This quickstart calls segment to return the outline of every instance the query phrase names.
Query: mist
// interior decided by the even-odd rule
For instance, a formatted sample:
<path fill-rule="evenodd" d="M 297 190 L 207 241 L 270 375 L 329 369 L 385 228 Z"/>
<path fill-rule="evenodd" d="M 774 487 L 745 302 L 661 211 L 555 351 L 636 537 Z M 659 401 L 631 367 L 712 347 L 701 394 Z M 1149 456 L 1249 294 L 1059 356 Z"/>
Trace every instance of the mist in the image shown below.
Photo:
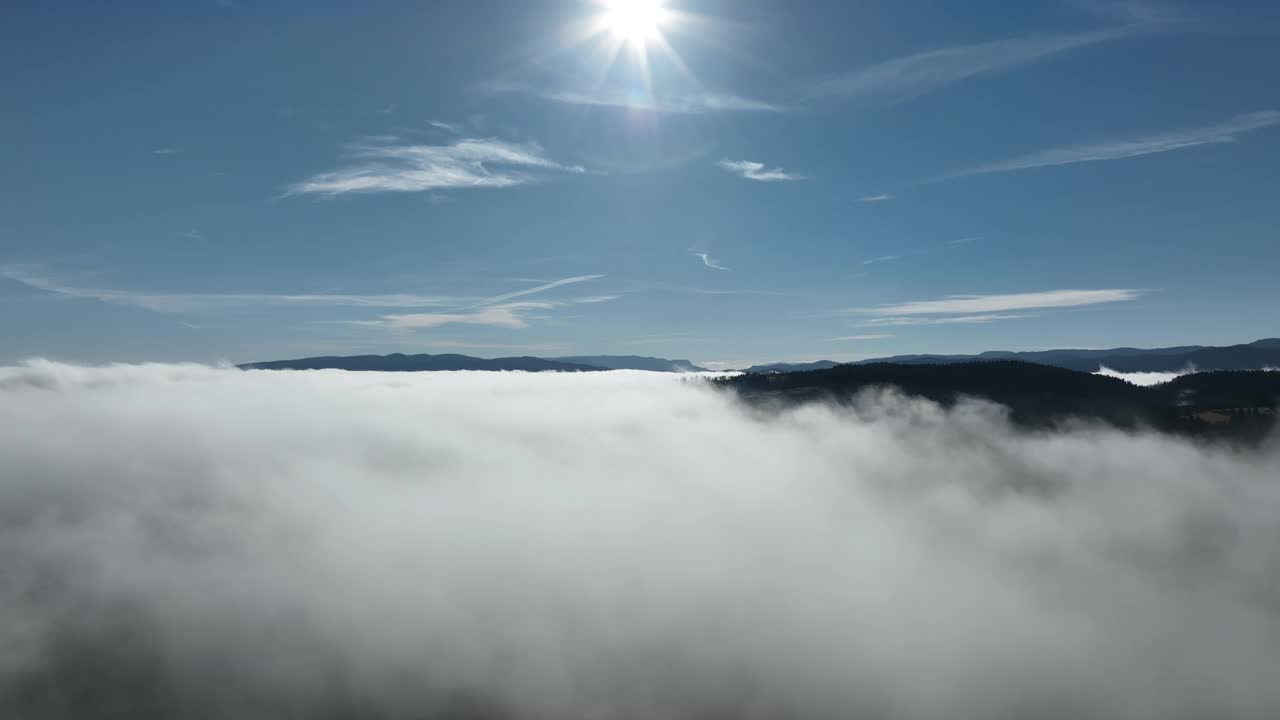
<path fill-rule="evenodd" d="M 1126 372 L 1118 371 L 1104 365 L 1092 374 L 1118 378 L 1137 386 L 1151 386 L 1168 382 L 1182 376 L 1198 372 L 1196 368 L 1189 367 L 1179 371 L 1144 371 Z"/>
<path fill-rule="evenodd" d="M 749 409 L 693 378 L 631 371 L 574 374 L 273 372 L 180 365 L 80 367 L 38 361 L 0 370 L 0 713 L 17 718 L 756 718 L 1280 718 L 1280 443 L 1247 451 L 1082 423 L 1039 433 L 1014 429 L 1000 407 L 973 400 L 948 409 L 880 390 L 846 407 L 814 405 L 770 413 Z"/>

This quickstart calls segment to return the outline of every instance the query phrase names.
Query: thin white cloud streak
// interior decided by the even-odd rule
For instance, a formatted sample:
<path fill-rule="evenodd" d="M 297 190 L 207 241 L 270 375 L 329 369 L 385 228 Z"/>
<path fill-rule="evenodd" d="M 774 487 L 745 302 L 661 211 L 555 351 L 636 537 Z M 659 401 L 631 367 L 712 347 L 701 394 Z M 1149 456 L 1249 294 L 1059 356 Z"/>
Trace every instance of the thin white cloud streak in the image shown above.
<path fill-rule="evenodd" d="M 712 257 L 707 253 L 694 253 L 695 256 L 699 257 L 704 265 L 712 270 L 726 271 L 730 269 L 724 266 L 716 259 Z"/>
<path fill-rule="evenodd" d="M 795 181 L 807 179 L 804 175 L 786 172 L 780 167 L 768 169 L 763 163 L 745 160 L 733 160 L 723 159 L 716 163 L 721 169 L 749 180 L 764 182 Z"/>
<path fill-rule="evenodd" d="M 890 334 L 862 334 L 858 335 L 850 335 L 827 338 L 828 341 L 872 341 L 892 338 L 894 336 Z"/>
<path fill-rule="evenodd" d="M 1027 36 L 968 45 L 942 48 L 893 59 L 850 72 L 829 77 L 815 84 L 808 93 L 812 99 L 848 98 L 853 99 L 873 98 L 896 102 L 910 99 L 977 75 L 1009 69 L 1071 50 L 1127 37 L 1148 28 L 1140 23 L 1086 32 Z"/>
<path fill-rule="evenodd" d="M 384 316 L 379 320 L 369 321 L 355 321 L 351 324 L 375 325 L 398 330 L 413 330 L 434 328 L 454 324 L 482 325 L 515 329 L 520 329 L 528 327 L 526 316 L 529 312 L 539 310 L 548 310 L 558 307 L 561 303 L 530 301 L 487 306 L 480 309 L 461 312 L 393 314 Z"/>
<path fill-rule="evenodd" d="M 45 276 L 29 266 L 11 265 L 0 265 L 0 276 L 37 290 L 73 298 L 90 299 L 115 304 L 137 307 L 157 312 L 175 313 L 213 310 L 245 306 L 298 307 L 307 306 L 360 307 L 425 307 L 453 305 L 474 300 L 474 298 L 409 294 L 336 294 L 208 293 L 159 293 L 140 291 L 78 287 L 66 284 Z"/>
<path fill-rule="evenodd" d="M 470 308 L 446 312 L 390 314 L 376 320 L 345 321 L 344 324 L 382 327 L 394 330 L 414 330 L 434 328 L 454 324 L 482 325 L 514 329 L 527 328 L 534 311 L 548 311 L 569 305 L 602 303 L 618 299 L 617 295 L 588 296 L 558 300 L 508 302 L 496 303 L 574 283 L 597 279 L 603 275 L 589 275 L 565 279 L 489 299 Z"/>
<path fill-rule="evenodd" d="M 314 175 L 288 187 L 284 196 L 307 194 L 334 196 L 351 193 L 402 192 L 420 192 L 446 188 L 505 188 L 533 182 L 548 173 L 585 173 L 581 166 L 562 164 L 550 159 L 538 143 L 513 143 L 495 139 L 465 138 L 446 145 L 403 145 L 365 144 L 352 146 L 349 156 L 354 162 L 337 170 Z"/>
<path fill-rule="evenodd" d="M 160 156 L 179 154 L 184 151 L 180 148 L 174 147 L 164 147 L 160 148 L 152 149 L 152 154 Z"/>
<path fill-rule="evenodd" d="M 1025 433 L 989 404 L 963 403 L 955 409 L 874 394 L 845 409 L 816 405 L 775 416 L 755 414 L 691 381 L 655 373 L 423 373 L 267 372 L 156 365 L 83 368 L 40 362 L 0 371 L 0 552 L 6 570 L 0 592 L 6 635 L 0 715 L 31 720 L 101 715 L 104 706 L 128 717 L 478 717 L 535 718 L 848 717 L 928 720 L 1273 718 L 1280 715 L 1276 546 L 1280 548 L 1280 445 L 1220 449 L 1142 431 L 1121 432 L 1091 427 Z"/>
<path fill-rule="evenodd" d="M 882 202 L 895 199 L 895 196 L 885 193 L 880 194 L 861 197 L 855 201 L 861 203 Z"/>
<path fill-rule="evenodd" d="M 888 327 L 963 324 L 985 324 L 998 321 L 1013 320 L 1037 317 L 1033 314 L 1002 314 L 993 314 L 970 315 L 937 317 L 904 317 L 872 318 L 857 324 L 861 327 Z"/>
<path fill-rule="evenodd" d="M 427 121 L 428 125 L 437 129 L 453 134 L 461 134 L 462 129 L 459 125 L 436 120 Z"/>
<path fill-rule="evenodd" d="M 1134 300 L 1142 293 L 1138 289 L 1115 289 L 1083 290 L 1067 289 L 1037 292 L 991 295 L 957 295 L 938 300 L 919 301 L 869 308 L 854 309 L 855 312 L 872 313 L 887 316 L 986 313 L 1028 309 L 1073 307 Z"/>
<path fill-rule="evenodd" d="M 544 283 L 538 286 L 487 298 L 459 296 L 404 294 L 366 294 L 166 293 L 75 287 L 44 276 L 29 266 L 0 265 L 0 276 L 38 290 L 72 298 L 89 299 L 167 313 L 199 312 L 249 306 L 272 307 L 308 307 L 398 308 L 486 306 L 564 286 L 597 279 L 605 276 L 597 274 L 577 276 Z M 597 295 L 555 303 L 597 303 L 615 299 L 617 295 Z M 380 320 L 348 321 L 344 324 L 384 325 Z M 516 304 L 507 304 L 508 308 L 522 309 Z"/>
<path fill-rule="evenodd" d="M 1240 136 L 1258 130 L 1280 125 L 1280 111 L 1268 110 L 1237 116 L 1213 125 L 1191 128 L 1126 140 L 1083 144 L 1045 150 L 1003 161 L 979 166 L 943 176 L 938 180 L 946 180 L 972 176 L 1081 163 L 1118 160 L 1168 152 L 1200 146 L 1235 142 Z"/>
<path fill-rule="evenodd" d="M 503 294 L 489 298 L 480 304 L 493 304 L 519 297 L 542 292 L 567 285 L 590 281 L 605 277 L 600 274 L 588 274 L 555 280 L 537 286 Z"/>
<path fill-rule="evenodd" d="M 700 114 L 716 112 L 755 112 L 774 113 L 785 112 L 787 108 L 767 101 L 728 93 L 702 92 L 674 94 L 645 98 L 616 93 L 600 92 L 592 93 L 546 90 L 516 83 L 490 83 L 481 88 L 489 92 L 522 94 L 548 101 L 572 105 L 619 108 L 623 109 L 675 114 Z"/>
<path fill-rule="evenodd" d="M 884 255 L 886 256 L 881 256 L 864 260 L 861 264 L 868 265 L 893 261 L 900 259 L 900 256 L 896 255 Z"/>

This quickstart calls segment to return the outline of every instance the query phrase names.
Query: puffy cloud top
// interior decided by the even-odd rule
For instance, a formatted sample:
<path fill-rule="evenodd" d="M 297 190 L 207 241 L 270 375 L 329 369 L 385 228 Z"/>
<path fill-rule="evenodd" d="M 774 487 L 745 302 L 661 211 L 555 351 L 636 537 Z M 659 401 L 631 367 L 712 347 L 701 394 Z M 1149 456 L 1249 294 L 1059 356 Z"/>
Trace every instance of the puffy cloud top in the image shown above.
<path fill-rule="evenodd" d="M 949 410 L 887 394 L 867 395 L 852 409 L 812 406 L 766 417 L 691 379 L 636 372 L 577 374 L 268 372 L 162 365 L 85 368 L 41 362 L 0 371 L 0 579 L 0 715 L 7 717 L 351 717 L 680 718 L 695 717 L 1034 718 L 1280 717 L 1280 524 L 1280 454 L 1275 443 L 1251 453 L 1204 447 L 1170 437 L 1089 427 L 1029 435 L 1010 427 L 999 408 L 974 402 Z"/>

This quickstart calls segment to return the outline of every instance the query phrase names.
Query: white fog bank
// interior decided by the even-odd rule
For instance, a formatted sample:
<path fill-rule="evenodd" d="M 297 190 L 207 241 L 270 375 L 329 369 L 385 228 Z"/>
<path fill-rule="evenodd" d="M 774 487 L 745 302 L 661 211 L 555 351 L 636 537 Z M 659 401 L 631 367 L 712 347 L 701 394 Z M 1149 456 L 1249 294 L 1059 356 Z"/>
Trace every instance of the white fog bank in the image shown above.
<path fill-rule="evenodd" d="M 1175 379 L 1179 377 L 1197 372 L 1194 367 L 1189 367 L 1182 370 L 1165 372 L 1157 371 L 1148 371 L 1126 372 L 1118 371 L 1104 365 L 1092 374 L 1118 378 L 1137 386 L 1149 386 L 1161 384 Z"/>
<path fill-rule="evenodd" d="M 1245 452 L 1099 428 L 1032 434 L 1014 430 L 994 406 L 974 403 L 948 410 L 888 394 L 867 395 L 850 410 L 812 406 L 773 416 L 752 414 L 695 379 L 639 372 L 565 374 L 269 372 L 170 364 L 87 368 L 37 362 L 0 371 L 0 716 L 19 718 L 496 718 L 661 720 L 679 718 L 878 718 L 936 720 L 1280 718 L 1280 445 Z"/>

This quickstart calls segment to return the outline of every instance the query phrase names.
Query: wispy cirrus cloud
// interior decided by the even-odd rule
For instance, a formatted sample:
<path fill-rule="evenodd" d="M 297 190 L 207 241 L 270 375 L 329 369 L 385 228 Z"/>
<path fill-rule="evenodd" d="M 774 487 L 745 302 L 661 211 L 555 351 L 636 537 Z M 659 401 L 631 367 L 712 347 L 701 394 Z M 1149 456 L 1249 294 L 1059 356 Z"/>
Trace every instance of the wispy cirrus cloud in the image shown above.
<path fill-rule="evenodd" d="M 945 315 L 967 315 L 977 313 L 996 313 L 1009 311 L 1083 306 L 1132 300 L 1138 298 L 1142 291 L 1135 289 L 1109 289 L 1089 290 L 1066 289 L 1037 292 L 987 295 L 955 295 L 936 300 L 917 301 L 869 308 L 854 308 L 854 312 L 871 313 L 883 316 Z"/>
<path fill-rule="evenodd" d="M 860 197 L 855 201 L 862 203 L 882 202 L 895 199 L 894 195 L 886 193 L 879 194 Z"/>
<path fill-rule="evenodd" d="M 547 101 L 573 105 L 620 108 L 624 109 L 676 114 L 699 114 L 717 112 L 755 112 L 774 113 L 787 111 L 785 107 L 768 101 L 734 94 L 704 91 L 648 96 L 606 91 L 582 92 L 578 91 L 545 89 L 531 84 L 507 82 L 493 82 L 482 85 L 481 89 L 488 92 L 526 95 Z"/>
<path fill-rule="evenodd" d="M 852 71 L 827 77 L 813 84 L 808 93 L 811 99 L 853 99 L 872 98 L 895 102 L 908 100 L 977 75 L 1005 70 L 1075 49 L 1124 38 L 1146 29 L 1148 24 L 1134 23 L 1120 26 L 1084 32 L 1026 36 L 966 45 L 941 48 L 892 59 Z"/>
<path fill-rule="evenodd" d="M 617 299 L 615 295 L 601 295 L 539 303 L 508 303 L 513 299 L 603 277 L 598 274 L 576 276 L 548 282 L 534 287 L 490 297 L 445 295 L 393 294 L 267 293 L 161 293 L 144 291 L 82 287 L 64 283 L 40 273 L 37 267 L 19 265 L 0 265 L 0 276 L 34 289 L 70 298 L 87 299 L 164 313 L 206 312 L 246 307 L 286 308 L 321 307 L 372 308 L 447 308 L 443 312 L 390 315 L 374 320 L 342 321 L 346 324 L 429 327 L 452 323 L 486 324 L 510 327 L 523 327 L 524 316 L 531 310 L 550 309 L 568 304 L 591 304 Z"/>
<path fill-rule="evenodd" d="M 931 317 L 885 317 L 868 319 L 856 325 L 870 328 L 881 327 L 901 327 L 905 326 L 969 324 L 987 324 L 993 322 L 1038 317 L 1034 314 L 1014 314 L 1003 313 L 999 314 L 989 314 Z"/>
<path fill-rule="evenodd" d="M 0 265 L 0 276 L 34 289 L 72 298 L 87 299 L 169 313 L 203 311 L 245 306 L 293 307 L 310 306 L 351 307 L 425 307 L 455 305 L 468 299 L 455 296 L 439 296 L 412 294 L 338 294 L 316 293 L 177 293 L 83 287 L 65 283 L 40 272 L 39 268 L 23 265 Z"/>
<path fill-rule="evenodd" d="M 894 261 L 900 259 L 900 256 L 896 255 L 886 255 L 867 259 L 862 262 L 863 265 L 868 265 Z"/>
<path fill-rule="evenodd" d="M 1212 125 L 1184 129 L 1124 140 L 1081 144 L 1043 150 L 1003 161 L 982 165 L 942 176 L 940 180 L 1069 164 L 1117 160 L 1168 152 L 1199 146 L 1234 142 L 1242 135 L 1259 130 L 1280 125 L 1280 110 L 1266 110 L 1237 116 Z"/>
<path fill-rule="evenodd" d="M 179 154 L 183 152 L 182 148 L 174 147 L 161 147 L 151 150 L 153 155 L 162 156 Z"/>
<path fill-rule="evenodd" d="M 699 257 L 705 266 L 713 270 L 726 271 L 730 269 L 721 264 L 717 259 L 712 257 L 707 253 L 692 253 L 696 256 Z"/>
<path fill-rule="evenodd" d="M 745 160 L 734 160 L 722 159 L 716 164 L 720 168 L 749 180 L 763 182 L 795 181 L 806 179 L 803 175 L 787 172 L 780 167 L 768 168 L 762 163 Z"/>
<path fill-rule="evenodd" d="M 828 341 L 871 341 L 892 338 L 892 334 L 860 334 L 858 335 L 850 335 L 827 338 Z"/>
<path fill-rule="evenodd" d="M 539 311 L 546 312 L 569 305 L 598 303 L 616 299 L 617 296 L 590 296 L 563 300 L 525 301 L 482 306 L 445 312 L 388 314 L 374 320 L 338 321 L 343 324 L 382 327 L 394 330 L 411 330 L 428 329 L 457 324 L 480 325 L 513 329 L 527 328 L 531 319 L 545 319 L 548 315 L 538 315 Z"/>
<path fill-rule="evenodd" d="M 488 298 L 479 304 L 486 305 L 502 302 L 519 297 L 542 292 L 563 286 L 595 280 L 605 276 L 601 274 L 587 274 L 546 282 L 537 286 L 503 294 Z"/>
<path fill-rule="evenodd" d="M 586 171 L 580 166 L 563 164 L 550 159 L 538 143 L 513 143 L 495 139 L 465 138 L 446 145 L 401 145 L 364 142 L 350 146 L 348 157 L 350 164 L 336 170 L 317 174 L 289 186 L 284 195 L 316 194 L 330 197 L 350 193 L 403 192 L 419 192 L 448 188 L 505 188 L 532 182 L 549 173 L 581 174 Z"/>
<path fill-rule="evenodd" d="M 528 320 L 540 317 L 534 314 L 539 311 L 548 311 L 568 305 L 593 304 L 615 300 L 618 295 L 600 295 L 554 300 L 508 302 L 513 299 L 565 286 L 598 279 L 605 276 L 600 274 L 588 274 L 547 282 L 534 287 L 486 298 L 468 306 L 452 308 L 443 312 L 411 313 L 388 314 L 373 320 L 338 321 L 343 324 L 382 327 L 394 330 L 409 330 L 426 329 L 456 324 L 479 325 L 516 329 L 528 328 Z"/>
<path fill-rule="evenodd" d="M 453 134 L 461 134 L 462 130 L 461 126 L 455 124 L 437 120 L 430 120 L 426 122 L 431 127 Z"/>
<path fill-rule="evenodd" d="M 346 324 L 376 326 L 402 330 L 428 329 L 454 324 L 483 325 L 516 329 L 528 327 L 527 316 L 530 312 L 540 310 L 549 310 L 557 307 L 558 303 L 528 301 L 489 306 L 462 312 L 389 314 L 375 320 L 342 321 Z"/>

